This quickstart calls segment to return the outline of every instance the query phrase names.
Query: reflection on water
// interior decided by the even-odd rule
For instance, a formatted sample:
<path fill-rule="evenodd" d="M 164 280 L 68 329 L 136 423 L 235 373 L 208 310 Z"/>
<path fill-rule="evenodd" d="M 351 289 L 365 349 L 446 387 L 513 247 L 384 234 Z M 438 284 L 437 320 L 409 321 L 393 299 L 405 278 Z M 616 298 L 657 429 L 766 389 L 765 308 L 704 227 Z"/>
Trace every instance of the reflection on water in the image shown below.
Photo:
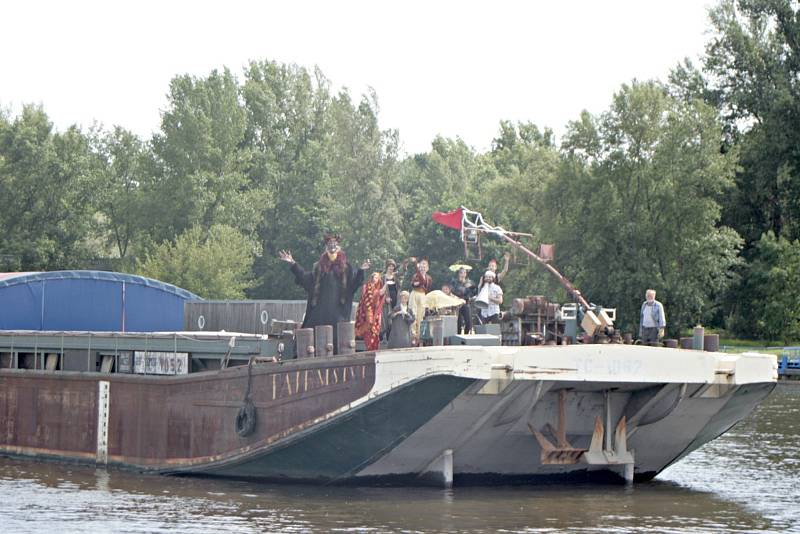
<path fill-rule="evenodd" d="M 348 531 L 371 532 L 399 531 L 408 532 L 632 532 L 648 529 L 660 532 L 771 532 L 800 531 L 797 508 L 800 502 L 800 462 L 796 450 L 800 443 L 800 385 L 781 386 L 753 415 L 726 435 L 695 452 L 650 483 L 625 486 L 569 486 L 435 489 L 427 488 L 350 488 L 260 484 L 212 479 L 158 477 L 60 464 L 0 459 L 0 531 L 5 532 L 271 532 Z"/>

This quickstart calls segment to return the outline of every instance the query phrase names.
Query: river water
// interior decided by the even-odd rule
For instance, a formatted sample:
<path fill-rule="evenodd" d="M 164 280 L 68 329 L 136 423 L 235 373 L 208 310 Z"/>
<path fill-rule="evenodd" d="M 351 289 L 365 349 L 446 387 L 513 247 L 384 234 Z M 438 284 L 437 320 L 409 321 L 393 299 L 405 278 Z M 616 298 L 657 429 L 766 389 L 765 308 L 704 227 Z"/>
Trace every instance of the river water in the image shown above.
<path fill-rule="evenodd" d="M 466 488 L 447 490 L 427 488 L 350 488 L 260 484 L 212 479 L 159 477 L 81 467 L 67 464 L 0 459 L 0 533 L 30 532 L 43 533 L 169 532 L 174 533 L 251 532 L 636 532 L 643 531 L 681 533 L 716 532 L 800 532 L 800 384 L 782 384 L 750 417 L 723 436 L 671 467 L 653 481 L 628 487 L 620 485 Z"/>

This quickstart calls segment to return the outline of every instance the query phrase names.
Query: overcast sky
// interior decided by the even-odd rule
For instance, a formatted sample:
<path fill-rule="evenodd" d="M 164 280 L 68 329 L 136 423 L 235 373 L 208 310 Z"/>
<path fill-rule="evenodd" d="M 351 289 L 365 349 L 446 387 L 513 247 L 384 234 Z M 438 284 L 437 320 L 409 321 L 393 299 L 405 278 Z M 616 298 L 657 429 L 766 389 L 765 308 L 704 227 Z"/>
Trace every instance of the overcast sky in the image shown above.
<path fill-rule="evenodd" d="M 147 138 L 158 127 L 170 79 L 179 73 L 200 76 L 226 65 L 239 77 L 249 59 L 267 59 L 321 69 L 336 88 L 346 87 L 357 97 L 373 86 L 379 98 L 381 128 L 398 128 L 405 153 L 426 151 L 435 136 L 460 137 L 477 150 L 489 149 L 500 120 L 529 121 L 561 132 L 584 108 L 595 114 L 608 108 L 612 94 L 631 79 L 665 79 L 670 69 L 685 57 L 699 58 L 706 40 L 708 0 L 640 0 L 560 2 L 471 2 L 291 1 L 275 2 L 81 1 L 55 2 L 11 0 L 0 6 L 0 105 L 17 113 L 22 103 L 40 103 L 60 130 L 75 123 L 88 127 L 96 120 L 106 126 L 121 125 Z"/>

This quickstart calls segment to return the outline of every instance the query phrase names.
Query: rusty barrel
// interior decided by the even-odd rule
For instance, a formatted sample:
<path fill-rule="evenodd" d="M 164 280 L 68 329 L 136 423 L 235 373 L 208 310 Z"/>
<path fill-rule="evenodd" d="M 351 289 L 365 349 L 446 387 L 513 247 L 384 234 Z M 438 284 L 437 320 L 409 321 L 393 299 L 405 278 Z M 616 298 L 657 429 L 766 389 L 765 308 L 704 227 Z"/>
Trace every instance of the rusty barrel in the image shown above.
<path fill-rule="evenodd" d="M 333 337 L 333 327 L 330 325 L 319 325 L 314 327 L 314 341 L 315 353 L 317 357 L 333 356 L 334 352 Z"/>
<path fill-rule="evenodd" d="M 355 323 L 351 321 L 341 322 L 337 324 L 337 355 L 344 355 L 353 354 L 355 351 L 355 331 L 354 333 Z"/>
<path fill-rule="evenodd" d="M 664 347 L 669 348 L 678 348 L 678 340 L 674 339 L 664 339 L 663 342 Z"/>
<path fill-rule="evenodd" d="M 315 353 L 314 340 L 314 329 L 310 328 L 302 328 L 295 330 L 296 353 L 298 359 L 301 358 L 314 357 Z"/>
<path fill-rule="evenodd" d="M 515 298 L 512 300 L 511 311 L 514 315 L 523 315 L 525 308 L 526 299 L 520 298 Z"/>
<path fill-rule="evenodd" d="M 720 344 L 719 341 L 719 334 L 708 334 L 704 336 L 704 350 L 712 352 L 718 352 Z"/>
<path fill-rule="evenodd" d="M 525 298 L 517 298 L 512 300 L 511 312 L 515 315 L 532 315 L 540 312 L 554 315 L 558 308 L 558 303 L 549 303 L 546 297 L 541 295 L 536 295 Z"/>

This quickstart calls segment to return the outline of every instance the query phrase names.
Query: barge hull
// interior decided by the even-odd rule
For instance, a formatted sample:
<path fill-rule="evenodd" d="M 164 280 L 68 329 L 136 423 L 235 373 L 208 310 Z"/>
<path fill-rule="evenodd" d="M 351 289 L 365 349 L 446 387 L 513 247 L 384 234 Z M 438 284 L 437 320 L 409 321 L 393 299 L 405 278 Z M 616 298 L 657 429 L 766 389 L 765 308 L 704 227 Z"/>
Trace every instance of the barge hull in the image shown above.
<path fill-rule="evenodd" d="M 775 386 L 775 360 L 758 354 L 733 355 L 633 346 L 591 345 L 567 347 L 438 347 L 293 360 L 166 377 L 0 369 L 0 454 L 53 458 L 128 468 L 157 473 L 350 484 L 451 484 L 649 478 L 745 418 Z M 257 415 L 254 431 L 243 436 L 236 433 L 235 418 L 249 398 Z"/>

